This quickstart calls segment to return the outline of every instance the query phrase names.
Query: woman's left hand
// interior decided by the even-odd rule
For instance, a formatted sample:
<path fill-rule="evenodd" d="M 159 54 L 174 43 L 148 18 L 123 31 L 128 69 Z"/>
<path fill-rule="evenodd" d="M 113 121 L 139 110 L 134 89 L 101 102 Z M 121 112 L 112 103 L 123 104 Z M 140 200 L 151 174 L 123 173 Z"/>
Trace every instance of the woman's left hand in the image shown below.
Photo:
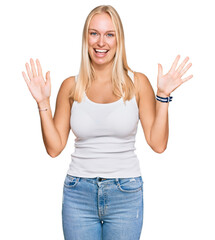
<path fill-rule="evenodd" d="M 158 64 L 158 73 L 157 82 L 158 92 L 159 96 L 164 97 L 170 96 L 171 93 L 183 83 L 193 77 L 193 75 L 189 75 L 189 76 L 183 79 L 182 78 L 182 77 L 188 70 L 192 65 L 192 63 L 189 63 L 185 68 L 185 66 L 189 59 L 189 57 L 186 57 L 179 67 L 176 69 L 178 62 L 180 58 L 180 55 L 178 55 L 174 61 L 171 68 L 167 74 L 163 75 L 163 69 L 161 64 Z"/>

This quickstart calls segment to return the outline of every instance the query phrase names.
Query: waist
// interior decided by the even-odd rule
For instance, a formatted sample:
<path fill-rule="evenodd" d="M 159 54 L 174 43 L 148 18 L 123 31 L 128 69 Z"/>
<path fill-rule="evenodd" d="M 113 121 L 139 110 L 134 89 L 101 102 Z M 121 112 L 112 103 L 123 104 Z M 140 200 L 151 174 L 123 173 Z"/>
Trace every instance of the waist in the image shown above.
<path fill-rule="evenodd" d="M 136 150 L 135 146 L 135 142 L 133 139 L 132 141 L 120 143 L 116 143 L 100 142 L 91 142 L 85 141 L 76 142 L 75 145 L 75 149 L 74 153 L 76 154 L 83 155 L 87 154 L 89 155 L 93 154 L 97 155 L 102 154 L 106 154 L 111 155 L 111 154 L 115 156 L 116 154 L 119 155 L 119 154 L 123 156 L 124 155 L 130 154 L 130 155 Z"/>

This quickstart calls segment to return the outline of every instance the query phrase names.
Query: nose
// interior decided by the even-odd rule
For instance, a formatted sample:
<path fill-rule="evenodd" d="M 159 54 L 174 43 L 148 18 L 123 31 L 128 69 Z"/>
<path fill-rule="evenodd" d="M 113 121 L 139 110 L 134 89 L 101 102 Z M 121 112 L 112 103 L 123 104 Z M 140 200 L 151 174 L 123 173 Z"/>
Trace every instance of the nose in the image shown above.
<path fill-rule="evenodd" d="M 105 46 L 105 44 L 104 37 L 102 36 L 100 36 L 98 40 L 98 46 L 101 47 Z"/>

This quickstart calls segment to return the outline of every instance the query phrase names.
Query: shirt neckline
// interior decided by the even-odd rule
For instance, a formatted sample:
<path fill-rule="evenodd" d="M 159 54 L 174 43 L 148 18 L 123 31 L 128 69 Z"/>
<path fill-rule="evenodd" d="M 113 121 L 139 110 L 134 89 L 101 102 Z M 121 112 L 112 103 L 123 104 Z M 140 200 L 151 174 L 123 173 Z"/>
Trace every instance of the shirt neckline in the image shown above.
<path fill-rule="evenodd" d="M 122 97 L 116 101 L 108 103 L 97 103 L 93 101 L 88 98 L 86 92 L 84 92 L 86 98 L 88 102 L 92 103 L 96 105 L 108 105 L 115 104 L 121 101 L 123 97 Z"/>
<path fill-rule="evenodd" d="M 101 105 L 102 106 L 107 105 L 111 105 L 115 104 L 122 101 L 120 100 L 123 100 L 123 97 L 122 97 L 116 101 L 108 103 L 97 103 L 93 101 L 88 98 L 86 93 L 84 90 L 84 94 L 85 96 L 87 101 L 95 105 Z M 133 74 L 129 69 L 128 71 L 128 75 L 132 78 L 131 74 Z M 133 78 L 132 81 L 134 81 Z"/>

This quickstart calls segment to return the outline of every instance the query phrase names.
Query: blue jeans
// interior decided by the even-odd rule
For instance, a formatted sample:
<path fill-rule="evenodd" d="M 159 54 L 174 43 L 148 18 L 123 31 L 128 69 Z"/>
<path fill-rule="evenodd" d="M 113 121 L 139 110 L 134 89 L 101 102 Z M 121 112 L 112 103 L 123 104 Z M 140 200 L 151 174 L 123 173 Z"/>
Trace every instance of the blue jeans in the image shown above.
<path fill-rule="evenodd" d="M 98 177 L 94 178 L 86 178 L 67 175 L 65 179 L 63 192 L 62 217 L 63 229 L 65 240 L 139 240 L 140 238 L 143 222 L 143 181 L 141 176 L 128 178 L 116 178 L 102 179 Z"/>

